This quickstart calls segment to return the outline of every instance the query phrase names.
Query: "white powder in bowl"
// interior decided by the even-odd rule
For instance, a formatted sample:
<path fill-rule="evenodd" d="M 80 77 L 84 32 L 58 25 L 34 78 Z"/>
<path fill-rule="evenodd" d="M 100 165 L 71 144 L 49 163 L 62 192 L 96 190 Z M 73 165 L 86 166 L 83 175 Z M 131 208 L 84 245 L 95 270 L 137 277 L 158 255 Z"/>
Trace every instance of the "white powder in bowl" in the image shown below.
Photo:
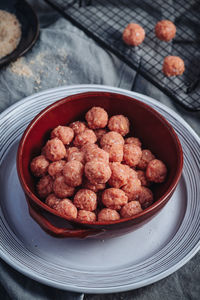
<path fill-rule="evenodd" d="M 20 41 L 21 37 L 21 26 L 16 16 L 3 10 L 0 10 L 0 59 L 14 51 L 17 47 Z"/>

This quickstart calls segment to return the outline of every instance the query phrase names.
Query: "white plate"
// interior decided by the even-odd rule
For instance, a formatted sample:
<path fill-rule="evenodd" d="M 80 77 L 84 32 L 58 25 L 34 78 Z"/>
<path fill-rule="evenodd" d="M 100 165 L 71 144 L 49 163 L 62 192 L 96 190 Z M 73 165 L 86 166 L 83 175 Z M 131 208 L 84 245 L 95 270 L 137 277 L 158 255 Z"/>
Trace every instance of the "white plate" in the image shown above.
<path fill-rule="evenodd" d="M 144 286 L 159 280 L 174 272 L 192 258 L 200 248 L 200 202 L 198 198 L 200 194 L 200 161 L 199 157 L 200 139 L 185 121 L 168 108 L 147 96 L 111 87 L 91 85 L 83 85 L 52 89 L 29 97 L 12 106 L 0 115 L 0 184 L 1 188 L 0 201 L 0 256 L 9 264 L 22 273 L 38 281 L 54 287 L 73 291 L 91 293 L 106 293 L 126 291 Z M 155 218 L 138 230 L 118 238 L 102 240 L 87 239 L 83 240 L 54 238 L 46 234 L 29 216 L 24 195 L 18 180 L 16 168 L 16 153 L 20 137 L 27 125 L 36 114 L 49 104 L 68 95 L 93 90 L 121 93 L 138 99 L 148 104 L 158 111 L 171 123 L 178 135 L 182 144 L 184 155 L 184 164 L 183 173 L 179 184 L 173 196 L 169 202 Z"/>

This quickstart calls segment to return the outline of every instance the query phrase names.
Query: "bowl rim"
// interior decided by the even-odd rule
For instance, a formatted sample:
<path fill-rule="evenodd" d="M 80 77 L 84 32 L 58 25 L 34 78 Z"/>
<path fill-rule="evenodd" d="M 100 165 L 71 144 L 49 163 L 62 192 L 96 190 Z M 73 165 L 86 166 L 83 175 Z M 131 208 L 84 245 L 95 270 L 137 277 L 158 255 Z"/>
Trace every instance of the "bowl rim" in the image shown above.
<path fill-rule="evenodd" d="M 32 120 L 26 128 L 20 140 L 17 153 L 17 171 L 20 182 L 24 190 L 26 195 L 32 199 L 38 206 L 44 209 L 44 210 L 65 220 L 72 222 L 77 225 L 79 224 L 88 225 L 95 225 L 95 227 L 115 224 L 119 224 L 127 222 L 133 220 L 142 218 L 145 215 L 151 214 L 151 212 L 164 205 L 168 198 L 174 191 L 178 183 L 181 176 L 183 165 L 183 152 L 181 144 L 177 135 L 172 126 L 162 115 L 149 105 L 140 100 L 136 99 L 136 97 L 132 97 L 119 93 L 100 91 L 92 91 L 79 93 L 67 96 L 52 103 L 38 113 Z M 160 119 L 160 120 L 170 131 L 176 143 L 177 148 L 179 153 L 178 162 L 178 168 L 176 169 L 176 173 L 169 188 L 167 190 L 159 199 L 147 208 L 141 212 L 131 217 L 108 222 L 106 221 L 99 221 L 91 222 L 81 221 L 74 218 L 67 217 L 62 215 L 55 210 L 51 208 L 36 196 L 30 189 L 27 183 L 23 174 L 22 167 L 22 163 L 23 151 L 25 144 L 27 138 L 30 132 L 39 119 L 43 117 L 46 113 L 63 104 L 64 103 L 76 100 L 78 96 L 78 98 L 97 95 L 98 94 L 104 96 L 112 94 L 116 97 L 119 96 L 124 98 L 128 101 L 136 101 L 146 109 L 150 111 Z"/>

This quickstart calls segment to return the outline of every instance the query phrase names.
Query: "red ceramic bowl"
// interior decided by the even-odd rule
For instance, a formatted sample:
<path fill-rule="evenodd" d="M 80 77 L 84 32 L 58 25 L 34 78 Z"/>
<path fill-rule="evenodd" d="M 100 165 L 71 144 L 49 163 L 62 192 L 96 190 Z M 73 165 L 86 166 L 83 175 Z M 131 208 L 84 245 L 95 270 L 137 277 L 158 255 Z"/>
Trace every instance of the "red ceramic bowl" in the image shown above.
<path fill-rule="evenodd" d="M 150 220 L 170 199 L 177 185 L 181 175 L 183 163 L 183 157 L 181 145 L 177 136 L 170 124 L 157 112 L 149 106 L 138 100 L 119 94 L 103 92 L 89 92 L 70 96 L 56 102 L 49 106 L 36 116 L 27 128 L 22 137 L 19 145 L 17 157 L 17 166 L 19 178 L 27 200 L 30 214 L 45 231 L 57 237 L 76 237 L 81 238 L 89 236 L 97 236 L 103 238 L 107 236 L 114 236 L 123 234 L 133 230 Z M 29 167 L 31 161 L 35 156 L 40 154 L 41 149 L 46 142 L 52 129 L 59 125 L 65 125 L 73 121 L 83 119 L 86 112 L 93 106 L 101 106 L 108 112 L 109 116 L 117 114 L 123 114 L 128 117 L 132 125 L 132 135 L 139 137 L 141 140 L 144 148 L 149 149 L 168 166 L 168 176 L 164 183 L 155 185 L 153 192 L 154 192 L 155 203 L 137 215 L 126 219 L 121 219 L 112 223 L 104 222 L 81 222 L 61 216 L 54 210 L 49 207 L 37 197 L 35 190 L 35 179 L 31 174 Z"/>

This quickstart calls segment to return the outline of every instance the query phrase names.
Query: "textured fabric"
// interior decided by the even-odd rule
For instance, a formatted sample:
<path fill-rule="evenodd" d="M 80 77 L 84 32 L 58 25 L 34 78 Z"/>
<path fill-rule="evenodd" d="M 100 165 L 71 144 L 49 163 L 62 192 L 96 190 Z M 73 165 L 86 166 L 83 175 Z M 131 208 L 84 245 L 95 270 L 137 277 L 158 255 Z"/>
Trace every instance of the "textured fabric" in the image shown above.
<path fill-rule="evenodd" d="M 33 93 L 58 86 L 85 83 L 109 85 L 129 89 L 131 89 L 136 73 L 111 54 L 101 48 L 81 31 L 73 26 L 67 21 L 54 12 L 45 4 L 41 1 L 32 1 L 40 17 L 41 30 L 39 38 L 35 46 L 17 63 L 8 66 L 0 70 L 0 111 L 2 111 L 15 102 Z M 4 262 L 0 260 L 0 299 L 23 300 L 27 300 L 84 299 L 98 300 L 105 299 L 134 299 L 139 300 L 154 299 L 169 299 L 174 300 L 182 299 L 186 300 L 190 299 L 195 300 L 199 299 L 200 295 L 200 254 L 197 254 L 194 258 L 178 271 L 167 278 L 147 287 L 125 293 L 106 295 L 84 295 L 63 291 L 45 286 L 30 279 L 14 270 Z M 141 76 L 137 76 L 133 90 L 150 96 L 170 107 L 181 115 L 194 129 L 200 135 L 200 113 L 189 113 L 184 110 L 156 88 L 145 80 Z M 21 72 L 23 66 L 23 75 Z"/>
<path fill-rule="evenodd" d="M 29 279 L 18 272 L 14 270 L 1 260 L 0 263 L 0 298 L 5 300 L 9 299 L 14 300 L 50 300 L 48 299 L 55 300 L 83 300 L 83 295 L 81 294 L 73 293 L 64 291 L 49 287 L 45 285 L 39 283 L 33 280 Z"/>
<path fill-rule="evenodd" d="M 38 40 L 34 47 L 23 57 L 13 64 L 1 69 L 0 76 L 0 111 L 17 101 L 36 92 L 47 89 L 64 85 L 93 83 L 94 84 L 102 84 L 120 87 L 130 89 L 135 72 L 130 69 L 122 62 L 114 56 L 102 49 L 81 31 L 62 18 L 60 18 L 45 7 L 45 9 L 38 9 L 40 13 L 41 27 L 40 35 Z M 49 24 L 51 19 L 53 23 Z"/>

